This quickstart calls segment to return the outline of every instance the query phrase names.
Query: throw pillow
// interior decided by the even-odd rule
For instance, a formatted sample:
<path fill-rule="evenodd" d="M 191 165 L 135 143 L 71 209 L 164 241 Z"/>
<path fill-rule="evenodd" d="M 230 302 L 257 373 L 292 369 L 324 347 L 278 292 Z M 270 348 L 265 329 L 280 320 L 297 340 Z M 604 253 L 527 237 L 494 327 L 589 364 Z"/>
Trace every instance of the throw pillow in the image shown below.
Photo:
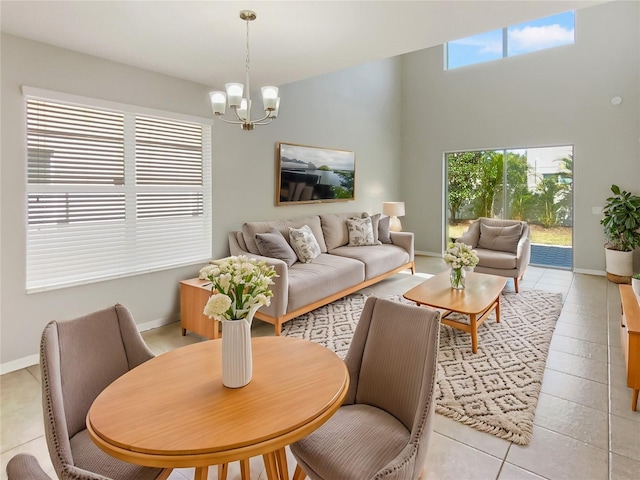
<path fill-rule="evenodd" d="M 283 236 L 277 229 L 273 229 L 268 232 L 256 234 L 255 239 L 260 255 L 267 257 L 279 259 L 285 262 L 290 268 L 297 260 L 297 255 Z"/>
<path fill-rule="evenodd" d="M 378 223 L 378 239 L 381 243 L 386 244 L 392 243 L 390 237 L 390 216 L 381 216 Z"/>
<path fill-rule="evenodd" d="M 349 233 L 349 241 L 348 246 L 367 246 L 376 245 L 374 239 L 371 219 L 369 216 L 364 218 L 349 218 L 346 220 Z"/>
<path fill-rule="evenodd" d="M 380 213 L 369 216 L 370 215 L 366 212 L 362 213 L 362 218 L 368 217 L 371 218 L 372 228 L 374 240 L 374 244 L 379 244 L 383 243 L 379 240 L 379 223 L 381 215 Z"/>
<path fill-rule="evenodd" d="M 502 251 L 517 254 L 517 248 L 522 232 L 522 224 L 518 224 L 504 227 L 491 226 L 480 223 L 480 236 L 478 242 L 478 247 L 480 248 L 498 251 Z"/>
<path fill-rule="evenodd" d="M 289 237 L 291 245 L 301 263 L 309 263 L 321 253 L 319 245 L 311 229 L 307 224 L 297 229 L 289 227 Z"/>

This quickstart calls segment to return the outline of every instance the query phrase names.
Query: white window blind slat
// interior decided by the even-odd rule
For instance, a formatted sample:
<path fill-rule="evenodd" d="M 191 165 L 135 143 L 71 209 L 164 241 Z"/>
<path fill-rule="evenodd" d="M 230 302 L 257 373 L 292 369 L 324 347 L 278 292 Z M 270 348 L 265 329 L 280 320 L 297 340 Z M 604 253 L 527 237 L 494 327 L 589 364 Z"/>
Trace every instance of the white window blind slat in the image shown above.
<path fill-rule="evenodd" d="M 28 170 L 27 226 L 27 293 L 163 269 L 208 260 L 211 255 L 211 179 L 210 175 L 211 137 L 209 124 L 169 114 L 156 115 L 148 110 L 138 114 L 134 107 L 109 104 L 106 109 L 99 100 L 93 105 L 77 104 L 61 93 L 61 101 L 32 94 L 34 89 L 26 89 Z"/>

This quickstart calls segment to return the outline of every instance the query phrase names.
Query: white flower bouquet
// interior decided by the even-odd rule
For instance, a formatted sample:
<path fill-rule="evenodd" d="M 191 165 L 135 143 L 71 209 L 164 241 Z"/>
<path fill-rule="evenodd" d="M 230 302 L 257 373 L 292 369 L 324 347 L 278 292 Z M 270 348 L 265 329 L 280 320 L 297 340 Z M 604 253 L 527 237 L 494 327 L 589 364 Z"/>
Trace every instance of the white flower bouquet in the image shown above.
<path fill-rule="evenodd" d="M 457 243 L 450 242 L 444 256 L 444 261 L 451 266 L 452 269 L 457 270 L 463 267 L 474 267 L 478 264 L 479 260 L 475 251 L 467 244 L 456 242 Z"/>
<path fill-rule="evenodd" d="M 214 261 L 200 270 L 199 278 L 211 280 L 212 288 L 212 293 L 202 313 L 217 320 L 237 320 L 247 318 L 251 319 L 259 307 L 269 305 L 273 294 L 269 287 L 273 284 L 272 278 L 277 276 L 275 270 L 272 266 L 267 266 L 265 262 L 242 256 L 233 256 Z"/>

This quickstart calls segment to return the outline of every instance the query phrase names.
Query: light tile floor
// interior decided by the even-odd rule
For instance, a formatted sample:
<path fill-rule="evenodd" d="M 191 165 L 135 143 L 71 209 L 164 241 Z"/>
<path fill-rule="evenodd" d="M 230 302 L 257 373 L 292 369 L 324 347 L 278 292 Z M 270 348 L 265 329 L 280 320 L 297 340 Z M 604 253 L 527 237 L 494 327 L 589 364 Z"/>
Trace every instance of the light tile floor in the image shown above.
<path fill-rule="evenodd" d="M 568 271 L 529 267 L 521 284 L 521 289 L 538 289 L 563 293 L 564 305 L 551 344 L 535 418 L 533 438 L 528 446 L 519 446 L 437 414 L 426 466 L 426 479 L 483 479 L 520 480 L 541 479 L 620 480 L 640 478 L 640 412 L 630 411 L 631 390 L 626 387 L 624 360 L 619 337 L 620 301 L 617 285 L 609 282 L 603 277 L 575 274 Z M 1 400 L 0 480 L 6 480 L 6 463 L 16 452 L 34 453 L 51 477 L 55 478 L 43 434 L 39 367 L 34 366 L 0 376 Z M 176 323 L 142 333 L 153 352 L 157 354 L 203 339 L 195 335 L 180 336 L 180 325 Z M 363 291 L 381 295 L 400 294 L 422 281 L 421 277 L 401 273 Z M 441 258 L 418 256 L 417 272 L 434 274 L 447 269 Z M 251 460 L 251 478 L 261 480 L 266 478 L 260 457 Z M 255 320 L 252 335 L 273 335 L 273 326 Z M 173 472 L 170 478 L 176 480 L 193 479 L 193 470 L 181 469 Z M 240 479 L 238 463 L 230 465 L 230 480 Z M 209 480 L 217 479 L 216 468 L 210 468 Z M 289 468 L 292 474 L 295 464 L 289 453 Z M 512 281 L 508 281 L 507 288 L 513 289 Z"/>

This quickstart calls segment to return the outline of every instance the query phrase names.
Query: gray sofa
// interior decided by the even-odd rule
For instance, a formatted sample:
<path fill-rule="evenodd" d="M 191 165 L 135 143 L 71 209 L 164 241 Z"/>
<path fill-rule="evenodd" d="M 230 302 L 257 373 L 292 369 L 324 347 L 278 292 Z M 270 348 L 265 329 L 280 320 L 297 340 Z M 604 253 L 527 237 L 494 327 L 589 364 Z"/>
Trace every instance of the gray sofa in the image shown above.
<path fill-rule="evenodd" d="M 472 222 L 466 232 L 455 241 L 469 245 L 476 250 L 479 262 L 474 271 L 481 273 L 486 273 L 505 277 L 513 278 L 515 293 L 519 292 L 518 282 L 522 278 L 529 263 L 531 254 L 530 231 L 529 225 L 524 221 L 495 219 L 482 217 Z"/>
<path fill-rule="evenodd" d="M 274 325 L 276 334 L 280 334 L 283 323 L 381 280 L 400 271 L 410 269 L 415 274 L 414 259 L 414 237 L 412 232 L 388 232 L 388 217 L 371 216 L 376 244 L 364 246 L 349 246 L 350 240 L 347 219 L 368 216 L 365 212 L 314 215 L 292 219 L 244 223 L 241 231 L 231 231 L 228 236 L 231 255 L 243 255 L 261 260 L 274 267 L 278 275 L 272 288 L 273 296 L 269 307 L 261 307 L 255 317 Z M 308 263 L 289 258 L 277 249 L 265 250 L 264 239 L 271 235 L 273 239 L 281 241 L 279 234 L 289 243 L 289 227 L 298 229 L 306 225 L 309 227 L 319 247 L 319 254 Z"/>

